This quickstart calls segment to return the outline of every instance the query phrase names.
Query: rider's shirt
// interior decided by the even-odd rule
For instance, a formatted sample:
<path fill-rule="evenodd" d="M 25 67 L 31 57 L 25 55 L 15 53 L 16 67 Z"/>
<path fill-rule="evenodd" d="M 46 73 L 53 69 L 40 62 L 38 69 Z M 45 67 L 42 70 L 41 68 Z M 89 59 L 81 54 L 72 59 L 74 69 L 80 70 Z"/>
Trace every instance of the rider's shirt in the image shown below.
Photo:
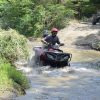
<path fill-rule="evenodd" d="M 55 43 L 60 44 L 60 42 L 58 36 L 52 37 L 54 36 L 50 35 L 46 37 L 45 36 L 45 41 L 53 45 L 57 44 Z"/>

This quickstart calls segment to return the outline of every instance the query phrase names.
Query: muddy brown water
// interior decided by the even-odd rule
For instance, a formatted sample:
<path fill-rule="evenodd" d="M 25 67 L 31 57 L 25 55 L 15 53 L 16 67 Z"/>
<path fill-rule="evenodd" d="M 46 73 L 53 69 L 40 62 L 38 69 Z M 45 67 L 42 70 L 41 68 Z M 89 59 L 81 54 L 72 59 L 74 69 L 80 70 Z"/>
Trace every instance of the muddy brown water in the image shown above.
<path fill-rule="evenodd" d="M 100 52 L 92 50 L 86 50 L 71 48 L 64 48 L 62 49 L 66 52 L 70 52 L 73 55 L 71 63 L 71 67 L 67 67 L 59 69 L 49 69 L 49 66 L 43 67 L 36 66 L 23 68 L 24 71 L 30 69 L 29 70 L 31 71 L 28 72 L 26 71 L 26 75 L 29 77 L 30 81 L 31 88 L 27 90 L 26 91 L 26 95 L 15 98 L 13 99 L 16 100 L 100 100 L 100 74 L 99 65 L 96 64 L 95 61 L 99 61 L 100 59 Z"/>

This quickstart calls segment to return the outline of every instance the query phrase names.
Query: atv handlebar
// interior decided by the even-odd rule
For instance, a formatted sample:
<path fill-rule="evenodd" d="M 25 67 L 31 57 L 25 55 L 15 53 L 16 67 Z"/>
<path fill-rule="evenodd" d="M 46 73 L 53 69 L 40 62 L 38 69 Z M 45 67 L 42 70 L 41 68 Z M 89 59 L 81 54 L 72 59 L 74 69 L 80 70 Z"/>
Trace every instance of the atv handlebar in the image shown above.
<path fill-rule="evenodd" d="M 59 46 L 64 46 L 64 43 L 60 43 Z"/>
<path fill-rule="evenodd" d="M 58 51 L 59 51 L 63 53 L 63 51 L 59 49 L 51 48 Z"/>

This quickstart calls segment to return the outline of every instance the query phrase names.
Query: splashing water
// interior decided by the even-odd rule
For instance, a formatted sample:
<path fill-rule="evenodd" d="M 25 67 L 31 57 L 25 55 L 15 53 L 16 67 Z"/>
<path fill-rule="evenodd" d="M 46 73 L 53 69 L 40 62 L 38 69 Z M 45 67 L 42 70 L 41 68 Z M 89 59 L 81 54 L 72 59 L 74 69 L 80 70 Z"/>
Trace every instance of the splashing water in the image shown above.
<path fill-rule="evenodd" d="M 50 66 L 41 66 L 43 67 L 37 66 L 29 67 L 28 65 L 27 67 L 20 69 L 23 70 L 25 72 L 28 77 L 29 77 L 30 81 L 31 88 L 26 91 L 26 94 L 27 95 L 19 97 L 13 99 L 18 100 L 100 100 L 100 72 L 97 68 L 96 64 L 93 62 L 99 60 L 100 54 L 99 52 L 96 52 L 92 50 L 82 50 L 78 51 L 75 49 L 69 49 L 69 51 L 73 54 L 73 58 L 71 63 L 71 67 L 67 67 L 58 69 L 51 69 Z M 88 52 L 88 53 L 85 52 L 89 51 Z M 31 65 L 33 63 L 32 61 Z M 32 60 L 33 62 L 33 59 Z"/>

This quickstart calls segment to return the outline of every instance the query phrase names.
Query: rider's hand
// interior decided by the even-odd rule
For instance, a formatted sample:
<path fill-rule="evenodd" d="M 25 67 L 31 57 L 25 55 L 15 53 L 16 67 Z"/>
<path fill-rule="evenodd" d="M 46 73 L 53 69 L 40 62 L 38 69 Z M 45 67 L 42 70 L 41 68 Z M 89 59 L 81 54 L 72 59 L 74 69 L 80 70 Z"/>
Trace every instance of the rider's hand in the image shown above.
<path fill-rule="evenodd" d="M 49 45 L 51 44 L 47 42 L 46 44 Z"/>
<path fill-rule="evenodd" d="M 45 44 L 48 46 L 50 46 L 50 43 L 46 42 Z"/>

